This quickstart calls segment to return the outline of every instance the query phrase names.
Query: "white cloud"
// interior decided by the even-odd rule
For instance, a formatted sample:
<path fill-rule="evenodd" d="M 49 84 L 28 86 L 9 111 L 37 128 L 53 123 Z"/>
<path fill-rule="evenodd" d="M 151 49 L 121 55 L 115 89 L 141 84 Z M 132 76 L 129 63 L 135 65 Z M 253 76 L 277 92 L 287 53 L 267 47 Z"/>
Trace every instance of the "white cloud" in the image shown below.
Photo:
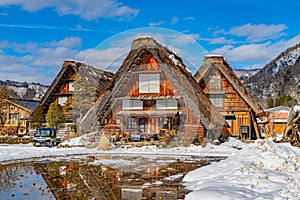
<path fill-rule="evenodd" d="M 26 81 L 27 82 L 37 82 L 50 85 L 49 84 L 53 81 L 53 78 L 57 72 L 61 69 L 60 68 L 59 66 L 47 73 L 46 74 L 43 67 L 33 68 L 30 66 L 26 64 L 18 63 L 13 63 L 8 66 L 2 66 L 2 64 L 0 64 L 1 73 L 0 74 L 0 80 L 13 80 L 22 82 Z M 49 74 L 52 73 L 54 74 Z"/>
<path fill-rule="evenodd" d="M 140 10 L 132 8 L 125 6 L 120 2 L 116 0 L 91 0 L 87 1 L 79 0 L 63 0 L 65 1 L 57 0 L 50 1 L 48 0 L 35 0 L 31 1 L 25 0 L 0 0 L 0 6 L 13 6 L 11 5 L 21 6 L 24 10 L 28 11 L 33 12 L 49 7 L 54 7 L 56 11 L 59 15 L 66 15 L 70 14 L 75 15 L 87 20 L 96 20 L 100 18 L 107 18 L 126 19 L 130 19 L 136 17 L 139 11 Z"/>
<path fill-rule="evenodd" d="M 46 84 L 50 84 L 51 82 L 58 72 L 60 70 L 62 62 L 66 59 L 74 59 L 74 55 L 78 54 L 78 48 L 81 44 L 81 39 L 76 37 L 68 37 L 70 38 L 65 38 L 59 41 L 53 41 L 42 43 L 29 42 L 23 43 L 11 43 L 7 41 L 0 41 L 0 72 L 0 79 L 3 80 L 11 79 L 12 80 L 32 82 L 32 81 Z"/>
<path fill-rule="evenodd" d="M 232 45 L 226 45 L 220 48 L 218 48 L 210 52 L 210 53 L 215 54 L 219 54 L 223 55 L 231 62 L 254 62 L 258 63 L 260 62 L 265 63 L 265 64 L 273 59 L 288 48 L 293 46 L 300 42 L 300 34 L 289 40 L 281 40 L 274 43 L 268 42 L 257 44 L 244 44 L 236 47 Z"/>
<path fill-rule="evenodd" d="M 125 57 L 128 52 L 128 48 L 124 48 L 114 47 L 116 48 L 102 49 L 104 50 L 96 49 L 89 49 L 83 50 L 79 52 L 75 55 L 75 59 L 77 60 L 96 67 L 99 68 L 103 69 L 107 69 L 109 68 L 111 64 L 118 65 L 119 68 L 125 58 Z M 122 59 L 120 61 L 119 58 L 121 55 Z"/>
<path fill-rule="evenodd" d="M 200 39 L 200 35 L 198 34 L 180 34 L 180 35 L 173 37 L 175 38 L 171 40 L 172 44 L 180 46 L 185 45 L 189 43 L 194 43 L 196 39 L 197 40 Z"/>
<path fill-rule="evenodd" d="M 283 24 L 276 24 L 278 25 L 273 24 L 269 25 L 263 24 L 253 24 L 249 23 L 241 26 L 233 27 L 227 32 L 222 29 L 214 32 L 214 35 L 221 35 L 219 34 L 231 35 L 241 37 L 246 37 L 247 41 L 254 42 L 258 42 L 267 40 L 272 39 L 276 39 L 284 35 L 284 30 L 287 29 L 287 26 Z"/>
<path fill-rule="evenodd" d="M 196 19 L 193 17 L 185 17 L 184 20 L 188 21 L 192 21 Z"/>
<path fill-rule="evenodd" d="M 165 23 L 165 21 L 160 21 L 158 22 L 150 22 L 149 25 L 150 27 L 159 26 Z"/>
<path fill-rule="evenodd" d="M 179 17 L 172 17 L 171 21 L 171 25 L 174 25 L 178 23 L 179 19 Z"/>
<path fill-rule="evenodd" d="M 216 38 L 213 38 L 208 40 L 210 44 L 232 44 L 236 43 L 233 39 L 229 39 L 229 40 L 224 37 L 220 37 Z"/>
<path fill-rule="evenodd" d="M 49 46 L 58 47 L 77 47 L 81 46 L 82 42 L 81 38 L 77 37 L 69 37 L 62 40 L 58 41 L 53 41 L 47 44 L 51 45 Z"/>

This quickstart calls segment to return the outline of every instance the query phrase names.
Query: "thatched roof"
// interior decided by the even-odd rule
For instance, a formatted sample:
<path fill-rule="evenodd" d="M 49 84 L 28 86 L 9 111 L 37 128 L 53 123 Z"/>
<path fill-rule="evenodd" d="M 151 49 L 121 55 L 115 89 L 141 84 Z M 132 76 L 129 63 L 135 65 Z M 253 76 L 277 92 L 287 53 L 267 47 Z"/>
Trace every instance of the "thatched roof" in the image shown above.
<path fill-rule="evenodd" d="M 29 111 L 31 111 L 31 112 L 35 110 L 36 107 L 39 103 L 39 101 L 34 100 L 18 99 L 13 98 L 9 98 L 10 101 L 13 102 L 18 105 Z"/>
<path fill-rule="evenodd" d="M 46 110 L 48 109 L 51 103 L 55 101 L 56 96 L 54 95 L 59 93 L 59 90 L 62 85 L 68 82 L 69 75 L 74 73 L 79 74 L 89 81 L 92 85 L 96 86 L 97 90 L 96 92 L 98 95 L 102 93 L 107 86 L 113 76 L 113 73 L 102 70 L 99 69 L 83 63 L 72 61 L 64 61 L 64 62 L 60 71 L 57 75 L 47 91 L 41 100 L 40 105 Z"/>
<path fill-rule="evenodd" d="M 238 94 L 239 94 L 255 113 L 257 116 L 261 116 L 265 115 L 265 112 L 261 106 L 247 90 L 233 71 L 228 62 L 224 60 L 223 56 L 217 55 L 208 55 L 210 56 L 205 56 L 204 64 L 201 66 L 194 76 L 194 77 L 198 84 L 201 84 L 201 82 L 205 81 L 211 70 L 216 69 L 224 76 L 233 87 Z"/>
<path fill-rule="evenodd" d="M 9 104 L 11 104 L 29 113 L 29 114 L 33 112 L 38 103 L 38 101 L 31 100 L 27 100 L 17 99 L 10 98 L 8 99 L 4 99 L 4 101 L 5 101 Z"/>
<path fill-rule="evenodd" d="M 143 56 L 150 53 L 164 72 L 167 77 L 185 100 L 196 118 L 204 125 L 206 129 L 222 129 L 226 124 L 225 120 L 216 110 L 207 97 L 202 91 L 200 87 L 194 79 L 190 72 L 186 68 L 180 57 L 173 53 L 168 49 L 160 44 L 151 37 L 141 37 L 143 38 L 138 38 L 133 41 L 131 50 L 123 62 L 121 67 L 119 68 L 106 91 L 102 94 L 94 105 L 83 119 L 80 125 L 82 129 L 90 127 L 96 124 L 97 117 L 102 118 L 109 109 L 111 100 L 116 94 L 116 93 L 126 87 L 127 81 L 131 78 L 128 72 L 134 67 L 139 65 L 142 60 Z"/>

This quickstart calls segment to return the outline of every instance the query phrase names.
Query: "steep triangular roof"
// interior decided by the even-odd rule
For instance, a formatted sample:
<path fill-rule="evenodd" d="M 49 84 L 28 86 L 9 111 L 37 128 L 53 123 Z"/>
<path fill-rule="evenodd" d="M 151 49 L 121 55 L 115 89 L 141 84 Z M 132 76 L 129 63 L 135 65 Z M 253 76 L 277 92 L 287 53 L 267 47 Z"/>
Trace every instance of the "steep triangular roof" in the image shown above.
<path fill-rule="evenodd" d="M 26 107 L 18 101 L 15 99 L 4 99 L 5 102 L 6 100 L 6 102 L 15 106 L 26 111 L 26 112 L 31 113 L 33 110 L 27 107 Z"/>
<path fill-rule="evenodd" d="M 130 79 L 127 72 L 133 67 L 139 65 L 142 59 L 145 54 L 152 54 L 155 59 L 168 78 L 186 101 L 188 105 L 191 109 L 195 117 L 204 125 L 206 129 L 211 129 L 220 130 L 227 125 L 223 117 L 216 110 L 207 97 L 202 91 L 200 87 L 194 79 L 190 72 L 186 68 L 180 57 L 179 57 L 150 37 L 136 38 L 132 43 L 131 50 L 127 56 L 119 69 L 110 83 L 110 85 L 104 93 L 99 98 L 93 107 L 89 111 L 85 117 L 82 120 L 80 124 L 81 129 L 92 127 L 92 124 L 96 125 L 97 117 L 105 117 L 105 113 L 109 110 L 110 102 L 116 92 L 126 86 L 126 81 Z"/>
<path fill-rule="evenodd" d="M 34 111 L 36 107 L 39 103 L 39 101 L 33 100 L 21 99 L 9 98 L 10 101 L 14 102 L 14 103 L 19 105 L 24 108 L 30 111 Z"/>
<path fill-rule="evenodd" d="M 195 80 L 199 85 L 202 81 L 206 81 L 203 79 L 208 76 L 211 70 L 216 69 L 224 76 L 233 87 L 235 90 L 244 100 L 251 108 L 255 113 L 256 115 L 260 116 L 265 115 L 265 111 L 263 109 L 259 104 L 247 90 L 233 71 L 228 62 L 224 60 L 223 56 L 217 55 L 207 55 L 209 56 L 205 56 L 204 64 L 201 66 L 194 76 Z"/>
<path fill-rule="evenodd" d="M 113 73 L 96 68 L 91 66 L 84 63 L 77 62 L 67 60 L 69 61 L 64 61 L 64 62 L 60 71 L 57 75 L 47 91 L 46 92 L 40 102 L 40 104 L 44 109 L 49 107 L 49 106 L 55 99 L 55 93 L 58 93 L 60 85 L 59 84 L 64 82 L 67 81 L 67 77 L 68 77 L 70 72 L 80 73 L 87 80 L 93 85 L 97 86 L 98 92 L 97 90 L 97 94 L 101 94 L 107 86 L 113 76 Z"/>

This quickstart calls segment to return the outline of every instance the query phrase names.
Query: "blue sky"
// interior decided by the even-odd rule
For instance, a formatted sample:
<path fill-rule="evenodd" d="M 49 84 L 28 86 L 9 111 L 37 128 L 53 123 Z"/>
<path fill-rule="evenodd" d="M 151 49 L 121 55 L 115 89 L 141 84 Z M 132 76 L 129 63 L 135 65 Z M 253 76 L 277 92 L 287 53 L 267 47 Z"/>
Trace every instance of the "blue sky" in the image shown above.
<path fill-rule="evenodd" d="M 50 84 L 59 71 L 64 60 L 69 59 L 81 61 L 100 68 L 108 69 L 111 63 L 119 64 L 130 48 L 130 43 L 133 38 L 140 35 L 151 35 L 182 57 L 192 65 L 192 72 L 202 64 L 204 54 L 223 54 L 233 68 L 251 68 L 262 67 L 284 50 L 300 42 L 300 30 L 297 13 L 300 7 L 300 0 L 273 1 L 269 0 L 217 0 L 211 1 L 189 0 L 183 1 L 175 0 L 171 1 L 165 0 L 140 1 L 136 0 L 51 0 L 0 0 L 0 79 L 33 82 L 39 82 L 45 84 Z"/>

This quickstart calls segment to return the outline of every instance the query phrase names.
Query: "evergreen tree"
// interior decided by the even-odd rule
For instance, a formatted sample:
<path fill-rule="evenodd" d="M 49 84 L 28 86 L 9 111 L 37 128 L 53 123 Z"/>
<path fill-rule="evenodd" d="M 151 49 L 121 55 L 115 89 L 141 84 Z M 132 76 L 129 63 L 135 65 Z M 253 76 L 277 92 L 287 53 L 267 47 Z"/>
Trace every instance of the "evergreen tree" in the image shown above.
<path fill-rule="evenodd" d="M 297 101 L 290 96 L 285 95 L 284 93 L 283 95 L 282 95 L 278 98 L 276 98 L 275 105 L 275 107 L 279 106 L 283 106 L 292 107 L 297 104 Z M 269 108 L 270 108 L 274 107 L 273 103 L 274 105 L 273 99 L 269 99 L 267 103 L 268 103 Z"/>
<path fill-rule="evenodd" d="M 2 108 L 6 105 L 6 101 L 5 100 L 9 97 L 9 93 L 8 89 L 4 86 L 0 86 L 0 131 L 3 128 L 5 123 L 6 118 L 5 114 L 6 115 Z"/>
<path fill-rule="evenodd" d="M 52 104 L 51 102 L 49 109 L 47 113 L 46 120 L 47 123 L 49 127 L 55 127 L 57 130 L 62 127 L 63 123 L 65 123 L 65 117 L 60 106 L 57 103 L 53 102 Z"/>
<path fill-rule="evenodd" d="M 38 105 L 34 111 L 32 116 L 31 123 L 31 128 L 35 128 L 33 129 L 37 128 L 35 129 L 42 127 L 44 122 L 45 122 L 44 113 L 42 108 L 41 105 Z"/>

